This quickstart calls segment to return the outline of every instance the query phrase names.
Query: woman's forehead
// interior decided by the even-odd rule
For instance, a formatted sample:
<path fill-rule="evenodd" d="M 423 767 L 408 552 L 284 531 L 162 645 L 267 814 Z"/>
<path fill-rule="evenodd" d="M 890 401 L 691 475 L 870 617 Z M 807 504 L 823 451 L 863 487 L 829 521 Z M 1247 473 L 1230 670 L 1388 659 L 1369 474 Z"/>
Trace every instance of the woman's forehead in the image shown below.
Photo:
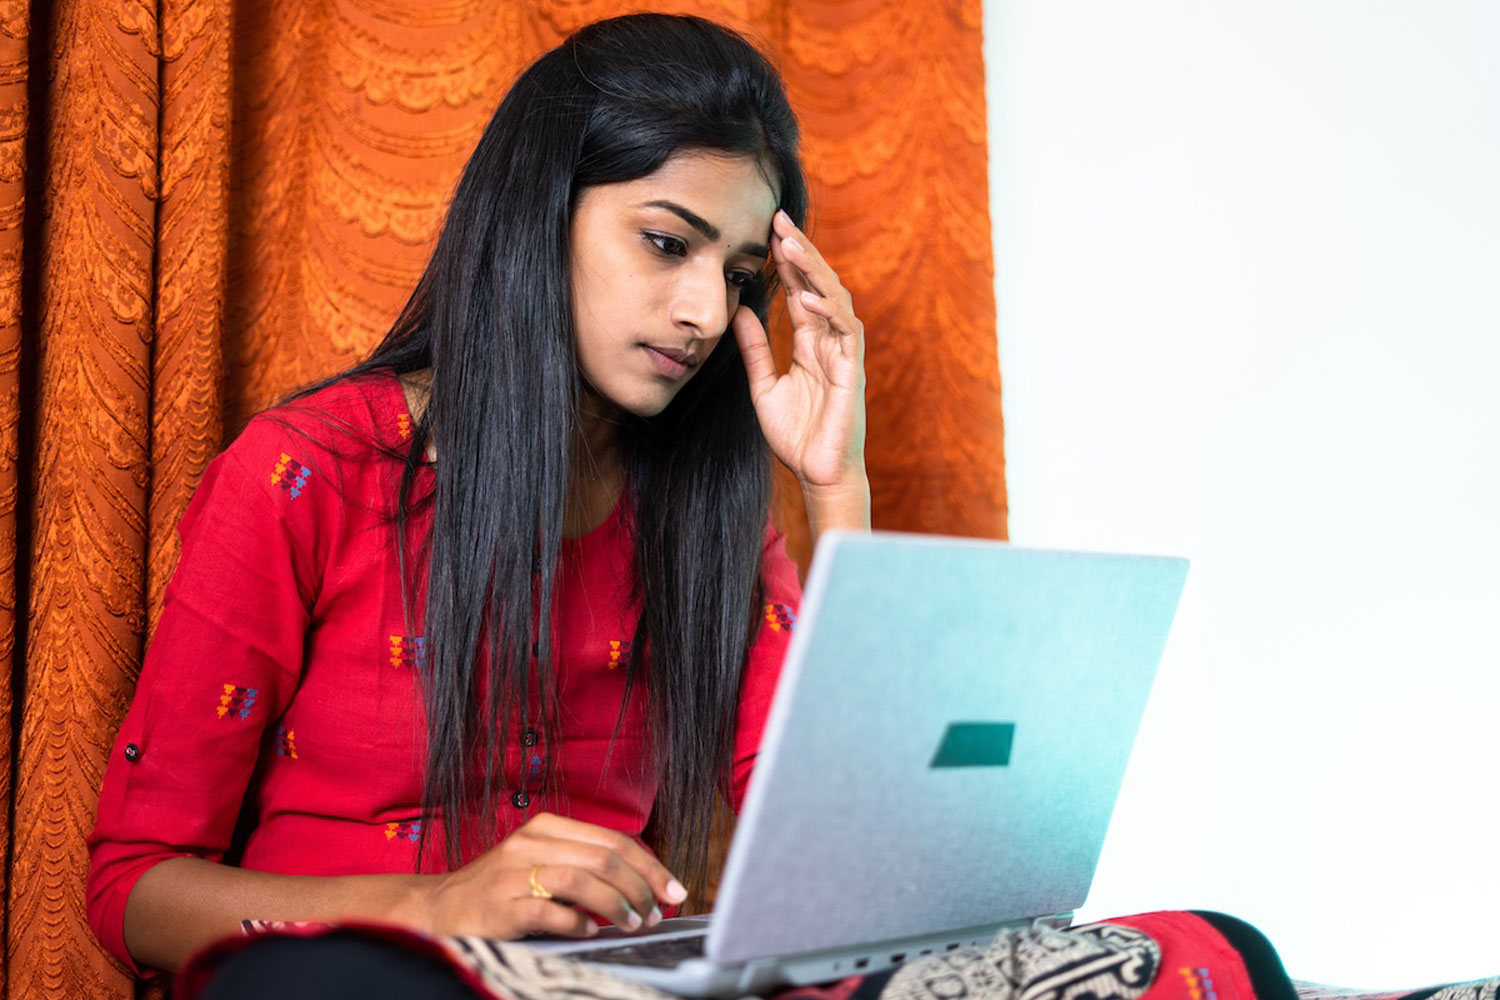
<path fill-rule="evenodd" d="M 654 172 L 633 180 L 599 187 L 597 191 L 632 207 L 645 207 L 657 202 L 668 201 L 687 209 L 729 237 L 746 238 L 764 235 L 778 206 L 778 196 L 766 165 L 761 158 L 700 150 L 684 150 L 673 154 Z"/>

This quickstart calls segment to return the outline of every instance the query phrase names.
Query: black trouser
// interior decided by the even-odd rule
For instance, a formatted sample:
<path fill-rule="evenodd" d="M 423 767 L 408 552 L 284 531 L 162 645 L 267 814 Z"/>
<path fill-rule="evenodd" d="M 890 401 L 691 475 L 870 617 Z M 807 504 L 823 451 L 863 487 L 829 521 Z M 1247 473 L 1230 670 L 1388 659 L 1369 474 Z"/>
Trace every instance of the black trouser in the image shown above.
<path fill-rule="evenodd" d="M 269 937 L 251 944 L 227 959 L 201 995 L 201 1000 L 350 1000 L 387 997 L 403 1000 L 474 1000 L 478 996 L 450 966 L 430 956 L 412 953 L 389 942 L 336 933 L 314 938 Z"/>

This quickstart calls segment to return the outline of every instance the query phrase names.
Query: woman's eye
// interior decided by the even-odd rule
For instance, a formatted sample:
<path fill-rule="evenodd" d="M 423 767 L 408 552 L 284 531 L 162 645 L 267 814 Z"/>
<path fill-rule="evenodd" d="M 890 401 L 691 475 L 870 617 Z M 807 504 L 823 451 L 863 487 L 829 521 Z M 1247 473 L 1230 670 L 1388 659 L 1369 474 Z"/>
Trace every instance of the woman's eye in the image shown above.
<path fill-rule="evenodd" d="M 666 255 L 680 257 L 687 256 L 687 244 L 681 239 L 661 233 L 645 232 L 642 236 L 660 252 Z"/>
<path fill-rule="evenodd" d="M 739 290 L 743 290 L 754 284 L 760 276 L 755 272 L 743 270 L 735 270 L 728 273 L 727 278 L 730 285 Z"/>

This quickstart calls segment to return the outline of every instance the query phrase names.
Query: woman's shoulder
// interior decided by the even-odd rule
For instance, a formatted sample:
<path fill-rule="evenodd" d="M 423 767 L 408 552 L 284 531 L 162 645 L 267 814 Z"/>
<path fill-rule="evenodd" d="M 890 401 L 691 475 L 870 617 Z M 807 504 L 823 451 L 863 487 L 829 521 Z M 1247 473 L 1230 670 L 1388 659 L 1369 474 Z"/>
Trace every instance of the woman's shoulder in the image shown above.
<path fill-rule="evenodd" d="M 291 429 L 331 444 L 343 437 L 363 438 L 386 444 L 409 441 L 412 429 L 410 415 L 399 378 L 389 369 L 343 377 L 297 395 L 256 415 L 246 428 L 269 425 Z"/>
<path fill-rule="evenodd" d="M 411 441 L 412 425 L 398 378 L 387 370 L 343 378 L 299 395 L 255 415 L 207 471 L 204 485 L 223 477 L 257 483 L 272 495 L 297 500 L 310 493 L 315 482 L 326 481 L 341 488 L 364 478 L 364 470 L 372 471 L 386 464 L 397 464 Z"/>
<path fill-rule="evenodd" d="M 387 369 L 342 378 L 294 396 L 253 416 L 225 451 L 242 454 L 277 447 L 279 443 L 295 446 L 324 457 L 367 459 L 377 452 L 402 451 L 411 440 L 412 422 L 399 379 Z"/>

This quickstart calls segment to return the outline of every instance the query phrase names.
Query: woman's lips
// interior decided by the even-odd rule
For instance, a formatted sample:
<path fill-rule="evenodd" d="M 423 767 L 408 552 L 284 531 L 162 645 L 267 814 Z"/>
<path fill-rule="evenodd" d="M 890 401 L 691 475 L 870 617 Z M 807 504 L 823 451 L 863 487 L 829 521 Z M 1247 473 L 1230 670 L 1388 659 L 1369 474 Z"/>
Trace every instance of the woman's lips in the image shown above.
<path fill-rule="evenodd" d="M 697 359 L 689 352 L 643 345 L 648 356 L 658 372 L 673 380 L 682 378 L 698 365 Z"/>

